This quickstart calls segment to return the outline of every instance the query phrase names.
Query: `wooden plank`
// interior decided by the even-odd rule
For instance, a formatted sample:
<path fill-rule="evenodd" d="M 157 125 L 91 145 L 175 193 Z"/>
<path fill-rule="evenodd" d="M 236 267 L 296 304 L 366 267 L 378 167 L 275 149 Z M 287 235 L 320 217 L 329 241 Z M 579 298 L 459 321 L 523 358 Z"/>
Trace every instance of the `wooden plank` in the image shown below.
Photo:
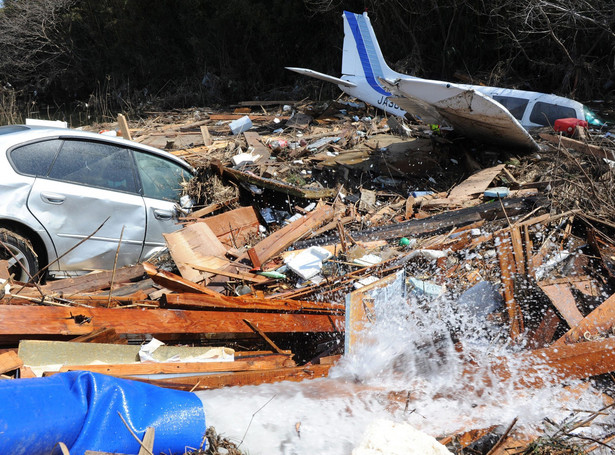
<path fill-rule="evenodd" d="M 345 353 L 349 355 L 356 346 L 365 342 L 368 327 L 375 323 L 375 313 L 373 292 L 393 286 L 400 278 L 399 273 L 393 273 L 375 282 L 352 292 L 347 296 L 346 303 L 346 320 L 345 343 Z"/>
<path fill-rule="evenodd" d="M 261 263 L 265 262 L 285 250 L 291 245 L 308 234 L 310 232 L 331 219 L 334 215 L 334 211 L 332 207 L 328 205 L 322 204 L 307 215 L 291 223 L 275 232 L 254 246 L 254 249 Z M 248 259 L 248 253 L 244 253 L 238 260 Z"/>
<path fill-rule="evenodd" d="M 528 336 L 528 346 L 534 349 L 546 347 L 551 342 L 559 324 L 561 321 L 553 308 L 549 307 L 546 311 L 545 315 L 537 328 Z"/>
<path fill-rule="evenodd" d="M 229 261 L 224 261 L 220 267 L 210 267 L 207 260 L 207 263 L 203 257 L 205 264 L 186 264 L 189 266 L 197 270 L 209 273 L 213 275 L 220 275 L 244 281 L 255 283 L 261 283 L 269 281 L 269 279 L 265 277 L 258 275 L 247 273 L 236 273 L 225 270 L 228 266 L 234 264 Z"/>
<path fill-rule="evenodd" d="M 259 155 L 259 158 L 254 162 L 258 164 L 268 160 L 271 154 L 269 148 L 263 144 L 260 136 L 257 132 L 253 131 L 245 131 L 243 134 L 246 140 L 248 146 L 254 148 L 253 155 Z"/>
<path fill-rule="evenodd" d="M 241 298 L 228 296 L 222 296 L 218 298 L 213 298 L 207 295 L 188 293 L 183 293 L 179 294 L 165 294 L 161 299 L 161 307 L 168 308 L 190 309 L 194 310 L 201 309 L 205 310 L 210 309 L 232 309 L 237 310 L 291 312 L 313 312 L 335 314 L 342 314 L 344 311 L 344 305 L 340 303 L 315 302 L 275 298 Z"/>
<path fill-rule="evenodd" d="M 247 253 L 250 261 L 252 263 L 255 270 L 262 270 L 262 262 L 259 257 L 254 247 L 247 249 Z"/>
<path fill-rule="evenodd" d="M 18 338 L 23 338 L 33 335 L 83 335 L 104 327 L 115 329 L 118 334 L 192 334 L 253 333 L 243 320 L 248 318 L 265 332 L 274 333 L 337 332 L 344 329 L 343 316 L 324 314 L 302 314 L 264 313 L 237 311 L 228 312 L 212 311 L 192 311 L 157 309 L 81 308 L 10 305 L 0 305 L 0 335 L 8 335 Z"/>
<path fill-rule="evenodd" d="M 333 188 L 325 188 L 301 187 L 289 184 L 278 180 L 261 177 L 255 174 L 223 166 L 221 162 L 213 160 L 212 165 L 216 167 L 221 175 L 224 174 L 234 179 L 256 185 L 257 186 L 297 197 L 308 199 L 324 199 L 333 197 L 337 194 L 337 190 Z"/>
<path fill-rule="evenodd" d="M 509 217 L 517 216 L 528 211 L 535 204 L 547 203 L 546 199 L 538 197 L 509 199 L 481 204 L 479 206 L 444 212 L 427 218 L 413 219 L 395 224 L 372 228 L 350 233 L 353 238 L 358 241 L 367 241 L 384 240 L 410 236 L 423 237 L 450 230 L 451 228 L 464 226 L 484 220 L 489 221 L 505 217 L 504 209 Z M 298 249 L 316 245 L 324 245 L 339 242 L 338 236 L 329 236 L 323 238 L 298 242 L 294 247 Z"/>
<path fill-rule="evenodd" d="M 544 139 L 556 145 L 563 145 L 564 147 L 571 148 L 579 152 L 598 158 L 606 158 L 610 160 L 615 160 L 615 153 L 611 150 L 601 147 L 589 144 L 561 135 L 557 136 L 552 134 L 542 133 L 538 135 L 543 139 Z"/>
<path fill-rule="evenodd" d="M 122 114 L 118 114 L 118 125 L 120 129 L 123 138 L 127 139 L 128 140 L 132 140 L 132 136 L 131 136 L 126 117 Z"/>
<path fill-rule="evenodd" d="M 211 146 L 212 144 L 212 140 L 207 125 L 201 125 L 200 128 L 201 133 L 203 140 L 205 146 Z"/>
<path fill-rule="evenodd" d="M 549 384 L 558 384 L 564 380 L 582 379 L 615 371 L 615 337 L 602 340 L 583 342 L 582 343 L 553 345 L 546 348 L 520 352 L 512 355 L 512 363 L 519 386 L 528 387 L 542 387 Z M 502 357 L 494 361 L 490 371 L 498 380 L 505 381 L 511 379 L 511 374 L 507 358 Z M 467 375 L 476 374 L 476 371 L 466 370 Z M 485 380 L 490 380 L 485 376 Z"/>
<path fill-rule="evenodd" d="M 480 170 L 453 188 L 448 195 L 448 199 L 455 200 L 461 200 L 469 198 L 475 195 L 481 194 L 486 190 L 497 175 L 500 174 L 505 167 L 505 164 L 501 164 L 496 166 Z"/>
<path fill-rule="evenodd" d="M 92 331 L 91 333 L 77 337 L 71 340 L 71 342 L 92 343 L 102 343 L 123 344 L 127 344 L 128 342 L 126 338 L 119 337 L 115 330 L 110 328 L 103 328 Z"/>
<path fill-rule="evenodd" d="M 217 296 L 221 296 L 221 294 L 205 287 L 185 279 L 179 276 L 167 271 L 157 269 L 155 266 L 145 261 L 142 265 L 145 271 L 150 277 L 155 282 L 170 290 L 178 292 L 188 292 L 206 294 L 214 297 Z"/>
<path fill-rule="evenodd" d="M 204 272 L 200 272 L 192 268 L 187 264 L 198 264 L 202 261 L 206 263 L 209 257 L 219 258 L 223 261 L 226 261 L 225 256 L 227 250 L 212 231 L 206 223 L 193 223 L 180 230 L 170 233 L 163 234 L 167 244 L 170 253 L 182 276 L 191 281 L 198 282 L 213 275 Z"/>
<path fill-rule="evenodd" d="M 240 248 L 246 244 L 250 238 L 257 235 L 259 231 L 259 221 L 256 212 L 252 206 L 247 206 L 202 219 L 201 222 L 207 223 L 207 225 L 225 247 L 230 248 Z"/>
<path fill-rule="evenodd" d="M 246 319 L 244 319 L 244 322 L 256 333 L 262 338 L 278 353 L 283 353 L 284 351 L 279 348 L 263 331 L 259 329 L 257 325 Z"/>
<path fill-rule="evenodd" d="M 549 298 L 554 306 L 571 328 L 577 326 L 584 317 L 581 313 L 576 305 L 576 302 L 568 284 L 557 284 L 545 285 L 540 282 L 537 284 Z"/>
<path fill-rule="evenodd" d="M 526 274 L 525 254 L 524 249 L 524 243 L 521 234 L 520 228 L 517 226 L 511 226 L 510 231 L 510 235 L 512 247 L 517 273 L 524 275 Z"/>
<path fill-rule="evenodd" d="M 153 453 L 153 449 L 155 437 L 155 427 L 148 427 L 144 436 L 142 442 L 138 455 L 150 455 Z"/>
<path fill-rule="evenodd" d="M 585 337 L 591 337 L 603 334 L 611 330 L 615 325 L 615 294 L 613 294 L 599 306 L 566 333 L 553 344 L 555 346 L 561 346 L 567 343 L 575 343 L 581 340 Z"/>
<path fill-rule="evenodd" d="M 23 367 L 23 361 L 19 357 L 16 352 L 12 351 L 7 351 L 7 352 L 0 354 L 0 375 Z"/>
<path fill-rule="evenodd" d="M 53 281 L 41 287 L 41 290 L 46 294 L 60 293 L 65 295 L 69 295 L 73 293 L 86 293 L 109 288 L 114 271 L 101 271 L 73 278 L 69 278 Z M 115 271 L 114 283 L 122 283 L 140 279 L 145 275 L 145 269 L 140 263 L 139 265 L 129 266 L 120 268 Z"/>
<path fill-rule="evenodd" d="M 251 359 L 236 360 L 232 362 L 162 362 L 140 363 L 105 365 L 69 365 L 63 366 L 59 372 L 76 371 L 88 371 L 119 376 L 134 375 L 157 374 L 192 373 L 209 372 L 230 372 L 252 370 L 265 370 L 296 366 L 287 354 L 276 354 L 269 356 L 261 356 Z"/>
<path fill-rule="evenodd" d="M 510 336 L 513 340 L 517 339 L 523 331 L 523 316 L 520 307 L 516 301 L 514 295 L 514 280 L 513 276 L 516 271 L 515 265 L 512 256 L 512 250 L 511 241 L 507 231 L 498 233 L 495 240 L 498 241 L 497 253 L 500 267 L 501 278 L 504 290 L 504 297 L 508 315 L 509 323 L 509 330 Z"/>
<path fill-rule="evenodd" d="M 312 365 L 292 368 L 281 368 L 268 370 L 235 372 L 231 373 L 216 373 L 204 375 L 175 378 L 161 379 L 149 379 L 134 377 L 129 377 L 130 379 L 148 383 L 163 387 L 189 391 L 198 390 L 214 389 L 233 386 L 254 385 L 284 381 L 290 381 L 299 382 L 305 380 L 326 377 L 332 365 Z"/>

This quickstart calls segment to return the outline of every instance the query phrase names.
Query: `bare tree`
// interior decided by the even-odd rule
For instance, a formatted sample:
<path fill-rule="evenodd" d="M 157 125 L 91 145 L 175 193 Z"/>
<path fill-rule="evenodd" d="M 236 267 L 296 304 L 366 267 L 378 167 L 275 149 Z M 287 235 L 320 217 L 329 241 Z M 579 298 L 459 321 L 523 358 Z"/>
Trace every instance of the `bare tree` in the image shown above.
<path fill-rule="evenodd" d="M 71 44 L 68 32 L 69 26 L 69 21 L 67 13 L 76 0 L 4 0 L 4 8 L 0 9 L 0 74 L 4 80 L 22 88 L 26 85 L 37 87 L 45 87 L 57 77 L 63 73 L 69 63 L 71 51 Z"/>

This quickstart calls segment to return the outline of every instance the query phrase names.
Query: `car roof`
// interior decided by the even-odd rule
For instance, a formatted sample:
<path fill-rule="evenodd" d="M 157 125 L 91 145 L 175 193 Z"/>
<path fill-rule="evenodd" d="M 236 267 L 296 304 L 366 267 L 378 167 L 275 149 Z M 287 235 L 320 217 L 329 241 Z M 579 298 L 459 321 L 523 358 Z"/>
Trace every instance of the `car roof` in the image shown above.
<path fill-rule="evenodd" d="M 166 151 L 120 137 L 114 137 L 76 129 L 48 126 L 43 126 L 17 124 L 13 125 L 0 126 L 0 147 L 4 149 L 26 142 L 39 139 L 54 138 L 65 139 L 70 138 L 85 139 L 119 145 L 136 149 L 160 156 L 175 162 L 184 167 L 193 171 L 192 166 L 182 159 Z"/>

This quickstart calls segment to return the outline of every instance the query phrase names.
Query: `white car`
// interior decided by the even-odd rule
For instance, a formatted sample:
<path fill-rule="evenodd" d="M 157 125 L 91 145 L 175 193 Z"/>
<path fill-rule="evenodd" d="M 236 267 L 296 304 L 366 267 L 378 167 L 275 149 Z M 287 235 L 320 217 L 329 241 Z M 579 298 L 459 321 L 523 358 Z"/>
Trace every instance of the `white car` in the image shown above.
<path fill-rule="evenodd" d="M 166 246 L 162 234 L 180 228 L 177 219 L 182 209 L 180 205 L 181 183 L 193 177 L 193 169 L 184 161 L 164 151 L 120 138 L 70 129 L 41 126 L 12 125 L 0 127 L 0 167 L 2 171 L 0 184 L 0 259 L 8 259 L 10 272 L 20 281 L 27 281 L 46 265 L 50 276 L 63 277 L 86 273 L 94 269 L 113 269 L 118 248 L 117 268 L 147 259 Z"/>

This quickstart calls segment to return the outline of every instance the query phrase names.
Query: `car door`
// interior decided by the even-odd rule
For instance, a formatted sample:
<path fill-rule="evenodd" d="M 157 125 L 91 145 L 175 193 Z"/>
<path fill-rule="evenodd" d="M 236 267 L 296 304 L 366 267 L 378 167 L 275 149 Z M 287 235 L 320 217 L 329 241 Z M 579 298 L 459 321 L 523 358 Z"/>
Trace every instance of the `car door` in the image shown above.
<path fill-rule="evenodd" d="M 36 178 L 29 196 L 27 204 L 30 211 L 47 230 L 60 257 L 59 269 L 69 271 L 81 271 L 97 269 L 113 269 L 117 250 L 121 239 L 117 263 L 118 267 L 138 262 L 141 253 L 145 234 L 146 219 L 144 201 L 139 193 L 134 162 L 129 149 L 114 144 L 92 141 L 66 139 L 63 144 L 47 176 Z"/>
<path fill-rule="evenodd" d="M 178 210 L 179 202 L 182 191 L 182 183 L 188 181 L 192 176 L 191 172 L 184 166 L 160 156 L 143 151 L 134 150 L 134 154 L 141 183 L 146 212 L 147 226 L 143 251 L 140 260 L 145 260 L 166 247 L 164 239 L 162 234 L 172 232 L 182 227 L 178 222 Z"/>

